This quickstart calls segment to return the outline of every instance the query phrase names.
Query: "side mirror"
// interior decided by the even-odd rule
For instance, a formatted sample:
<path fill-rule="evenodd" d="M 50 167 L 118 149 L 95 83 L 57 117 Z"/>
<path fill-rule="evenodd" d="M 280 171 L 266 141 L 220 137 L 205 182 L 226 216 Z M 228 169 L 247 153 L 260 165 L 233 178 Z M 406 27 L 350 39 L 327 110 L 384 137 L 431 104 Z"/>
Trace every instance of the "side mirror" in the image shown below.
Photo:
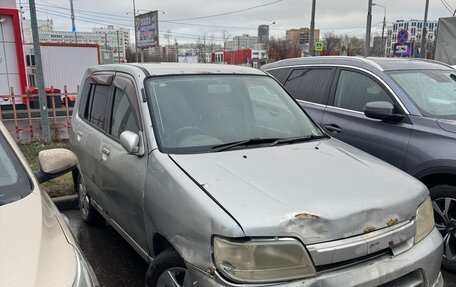
<path fill-rule="evenodd" d="M 364 110 L 364 114 L 369 118 L 377 119 L 385 121 L 391 121 L 396 122 L 401 120 L 404 118 L 402 115 L 394 113 L 395 108 L 393 104 L 389 102 L 383 101 L 379 101 L 375 102 L 370 102 L 365 105 Z"/>
<path fill-rule="evenodd" d="M 73 170 L 77 166 L 78 162 L 77 156 L 71 151 L 67 149 L 59 148 L 54 149 L 44 150 L 38 153 L 38 160 L 40 168 L 40 171 L 36 172 L 35 174 L 39 182 L 42 183 L 62 175 Z"/>
<path fill-rule="evenodd" d="M 120 138 L 120 143 L 122 147 L 126 150 L 128 154 L 135 154 L 139 152 L 139 145 L 140 139 L 139 135 L 130 131 L 125 131 L 121 133 Z"/>

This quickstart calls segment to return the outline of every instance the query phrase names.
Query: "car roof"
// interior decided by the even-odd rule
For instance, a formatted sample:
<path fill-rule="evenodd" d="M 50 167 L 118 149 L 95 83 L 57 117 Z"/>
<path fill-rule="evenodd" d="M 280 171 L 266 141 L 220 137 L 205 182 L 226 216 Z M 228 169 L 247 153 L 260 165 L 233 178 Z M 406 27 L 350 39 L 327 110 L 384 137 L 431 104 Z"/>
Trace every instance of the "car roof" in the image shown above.
<path fill-rule="evenodd" d="M 261 75 L 266 75 L 263 71 L 254 68 L 242 66 L 218 64 L 203 64 L 181 63 L 130 63 L 126 64 L 119 64 L 103 65 L 97 66 L 97 70 L 128 70 L 140 68 L 141 70 L 146 71 L 149 75 L 154 76 L 176 75 L 199 74 L 238 74 Z"/>
<path fill-rule="evenodd" d="M 370 57 L 366 58 L 362 57 L 340 56 L 318 56 L 314 57 L 308 57 L 288 59 L 265 65 L 262 67 L 263 71 L 286 66 L 305 65 L 344 65 L 353 66 L 370 70 L 384 71 L 399 70 L 426 69 L 432 69 L 447 70 L 452 68 L 449 65 L 436 61 L 412 58 L 390 58 Z"/>

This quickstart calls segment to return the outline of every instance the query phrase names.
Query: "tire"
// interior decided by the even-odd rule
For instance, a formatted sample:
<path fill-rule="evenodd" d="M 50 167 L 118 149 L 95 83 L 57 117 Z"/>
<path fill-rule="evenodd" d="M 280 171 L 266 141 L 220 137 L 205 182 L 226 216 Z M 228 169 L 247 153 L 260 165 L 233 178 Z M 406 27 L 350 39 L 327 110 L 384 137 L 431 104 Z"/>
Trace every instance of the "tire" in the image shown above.
<path fill-rule="evenodd" d="M 103 221 L 101 216 L 96 209 L 92 206 L 91 199 L 84 184 L 79 172 L 77 176 L 76 187 L 76 191 L 78 195 L 78 201 L 80 213 L 82 220 L 87 223 L 92 224 L 99 223 Z"/>
<path fill-rule="evenodd" d="M 431 199 L 433 203 L 436 226 L 444 239 L 444 251 L 442 264 L 444 269 L 456 273 L 456 186 L 450 185 L 440 185 L 430 188 Z"/>
<path fill-rule="evenodd" d="M 184 260 L 180 256 L 174 249 L 171 248 L 166 250 L 161 253 L 153 260 L 148 269 L 146 276 L 146 287 L 162 287 L 191 286 L 191 281 L 190 276 L 187 269 Z"/>

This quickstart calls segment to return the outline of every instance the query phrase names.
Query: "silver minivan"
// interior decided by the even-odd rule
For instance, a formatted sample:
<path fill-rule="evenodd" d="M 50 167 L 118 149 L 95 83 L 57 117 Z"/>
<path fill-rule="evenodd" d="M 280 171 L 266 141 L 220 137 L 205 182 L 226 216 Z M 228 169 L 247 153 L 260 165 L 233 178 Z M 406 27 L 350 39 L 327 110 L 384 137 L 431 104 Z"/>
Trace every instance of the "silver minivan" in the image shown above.
<path fill-rule="evenodd" d="M 444 286 L 441 274 L 442 238 L 434 225 L 432 205 L 426 187 L 418 181 L 394 167 L 327 135 L 320 127 L 316 125 L 276 81 L 259 70 L 228 65 L 164 64 L 124 64 L 96 66 L 87 70 L 72 118 L 71 147 L 79 158 L 79 166 L 74 176 L 79 195 L 82 219 L 94 223 L 100 216 L 111 224 L 150 265 L 146 277 L 146 286 L 413 286 Z"/>

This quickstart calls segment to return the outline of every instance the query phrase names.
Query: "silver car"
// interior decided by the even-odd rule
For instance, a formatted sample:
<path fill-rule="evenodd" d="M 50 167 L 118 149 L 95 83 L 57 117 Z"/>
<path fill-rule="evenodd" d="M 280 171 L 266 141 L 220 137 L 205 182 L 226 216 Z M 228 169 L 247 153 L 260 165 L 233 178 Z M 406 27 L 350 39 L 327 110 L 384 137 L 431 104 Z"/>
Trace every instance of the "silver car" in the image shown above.
<path fill-rule="evenodd" d="M 329 136 L 316 125 L 274 79 L 255 69 L 225 65 L 159 64 L 125 64 L 93 67 L 86 71 L 73 115 L 70 139 L 72 148 L 79 158 L 79 169 L 73 174 L 78 188 L 82 218 L 88 222 L 95 222 L 101 216 L 113 226 L 150 265 L 146 277 L 147 286 L 444 286 L 441 274 L 442 238 L 434 225 L 432 205 L 426 187 L 417 180 L 388 164 Z"/>

